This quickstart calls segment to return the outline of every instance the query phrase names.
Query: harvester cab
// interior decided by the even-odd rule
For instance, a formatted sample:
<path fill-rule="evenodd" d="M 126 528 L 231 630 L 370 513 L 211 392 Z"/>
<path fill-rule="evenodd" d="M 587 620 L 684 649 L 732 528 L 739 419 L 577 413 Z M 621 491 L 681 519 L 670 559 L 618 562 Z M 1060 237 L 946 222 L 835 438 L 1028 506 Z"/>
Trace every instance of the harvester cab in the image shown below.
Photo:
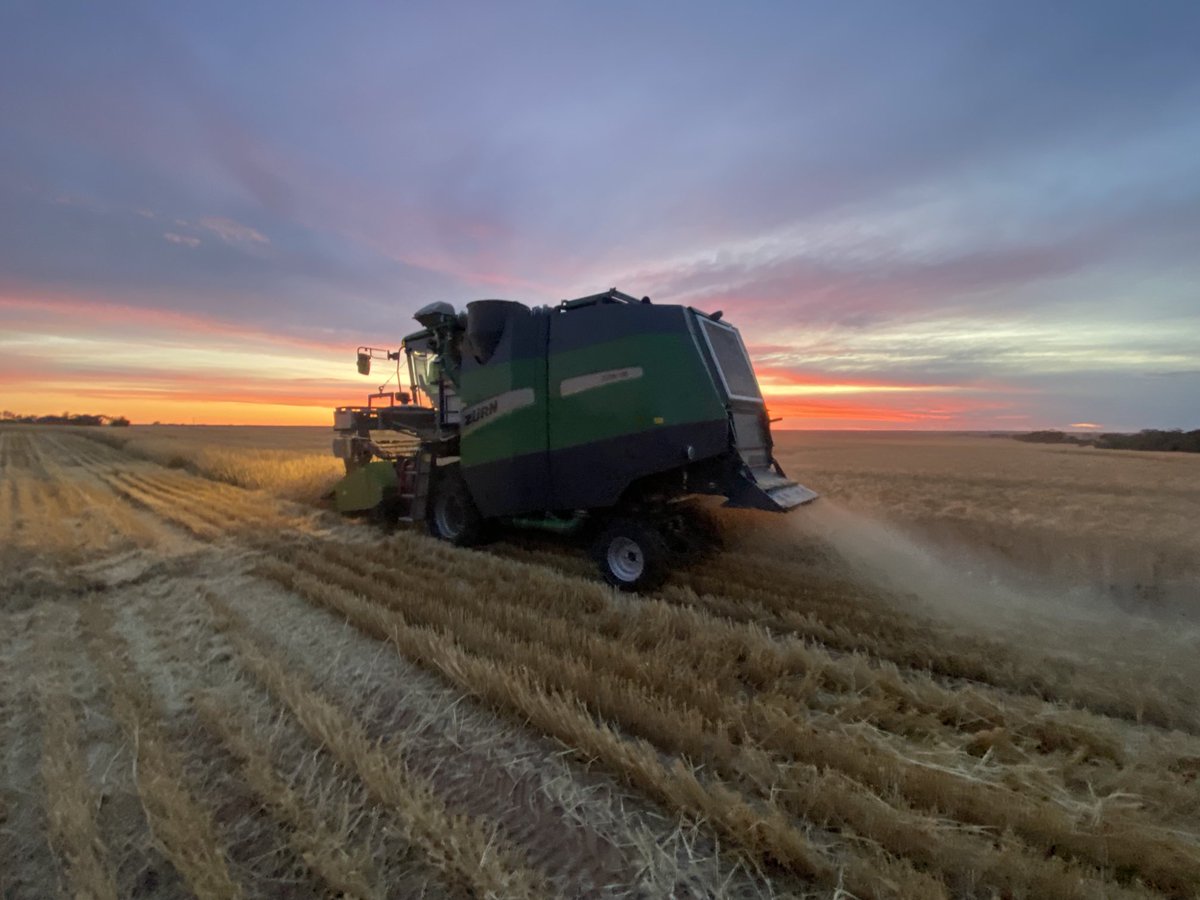
<path fill-rule="evenodd" d="M 625 590 L 647 590 L 662 581 L 673 564 L 700 551 L 713 535 L 696 517 L 692 497 L 724 496 L 726 506 L 786 512 L 817 499 L 814 492 L 788 479 L 775 459 L 766 407 L 740 333 L 720 317 L 682 306 L 653 304 L 615 290 L 535 309 L 507 300 L 474 300 L 461 314 L 445 303 L 428 304 L 414 316 L 423 329 L 406 337 L 397 352 L 359 348 L 359 370 L 369 372 L 371 359 L 395 360 L 397 377 L 407 368 L 408 390 L 377 391 L 364 406 L 339 407 L 334 413 L 334 454 L 345 461 L 347 475 L 334 489 L 336 507 L 343 512 L 373 511 L 389 520 L 422 524 L 435 536 L 457 544 L 476 544 L 497 524 L 590 535 L 599 569 L 608 583 Z"/>

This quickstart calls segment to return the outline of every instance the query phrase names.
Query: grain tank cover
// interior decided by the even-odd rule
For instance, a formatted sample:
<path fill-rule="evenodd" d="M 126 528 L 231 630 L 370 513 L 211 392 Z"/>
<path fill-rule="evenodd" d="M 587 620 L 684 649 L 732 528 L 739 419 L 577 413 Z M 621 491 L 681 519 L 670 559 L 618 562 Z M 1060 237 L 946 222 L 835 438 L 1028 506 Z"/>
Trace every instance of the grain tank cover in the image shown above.
<path fill-rule="evenodd" d="M 487 299 L 467 303 L 466 334 L 463 349 L 481 365 L 486 364 L 491 358 L 499 345 L 510 322 L 515 315 L 528 314 L 530 308 L 518 302 L 498 299 Z"/>

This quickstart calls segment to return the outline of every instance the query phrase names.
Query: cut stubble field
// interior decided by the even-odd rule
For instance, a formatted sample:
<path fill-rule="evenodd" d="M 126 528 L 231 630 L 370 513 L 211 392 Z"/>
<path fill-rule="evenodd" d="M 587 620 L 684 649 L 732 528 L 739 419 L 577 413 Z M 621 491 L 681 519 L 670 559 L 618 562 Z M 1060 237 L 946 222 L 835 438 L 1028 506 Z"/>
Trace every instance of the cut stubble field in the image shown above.
<path fill-rule="evenodd" d="M 678 573 L 653 596 L 619 596 L 597 581 L 583 552 L 563 543 L 514 534 L 474 552 L 336 517 L 320 500 L 337 473 L 323 429 L 181 428 L 80 429 L 0 428 L 0 747 L 0 895 L 96 897 L 1194 897 L 1200 890 L 1200 664 L 1195 620 L 1199 459 L 1044 447 L 973 436 L 782 434 L 778 451 L 788 472 L 826 495 L 818 504 L 785 517 L 719 512 L 726 552 Z"/>

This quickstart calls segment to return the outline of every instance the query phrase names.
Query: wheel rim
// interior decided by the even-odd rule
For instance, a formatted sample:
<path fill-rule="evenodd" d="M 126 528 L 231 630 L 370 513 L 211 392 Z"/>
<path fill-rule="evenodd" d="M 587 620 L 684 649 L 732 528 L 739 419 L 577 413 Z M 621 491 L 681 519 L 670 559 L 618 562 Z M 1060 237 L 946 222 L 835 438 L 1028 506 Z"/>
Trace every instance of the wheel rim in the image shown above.
<path fill-rule="evenodd" d="M 436 505 L 435 510 L 435 519 L 438 530 L 444 537 L 456 538 L 464 531 L 466 523 L 466 512 L 460 498 L 451 494 L 442 496 Z"/>
<path fill-rule="evenodd" d="M 645 564 L 644 554 L 641 548 L 634 540 L 624 536 L 614 538 L 609 545 L 607 553 L 607 561 L 609 569 L 617 579 L 624 583 L 631 583 L 640 578 L 644 570 Z"/>

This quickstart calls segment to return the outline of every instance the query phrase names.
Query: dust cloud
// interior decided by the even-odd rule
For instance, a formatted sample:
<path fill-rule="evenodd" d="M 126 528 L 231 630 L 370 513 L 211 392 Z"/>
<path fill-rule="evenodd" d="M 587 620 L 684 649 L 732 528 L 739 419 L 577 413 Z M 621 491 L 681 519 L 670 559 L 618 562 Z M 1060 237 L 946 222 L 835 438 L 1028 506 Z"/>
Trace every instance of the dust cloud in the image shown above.
<path fill-rule="evenodd" d="M 1126 594 L 1100 590 L 1083 580 L 1075 582 L 1022 569 L 1017 562 L 963 541 L 926 535 L 824 499 L 788 518 L 788 533 L 798 545 L 822 543 L 846 564 L 855 578 L 875 587 L 893 603 L 945 623 L 1021 641 L 1028 649 L 1041 648 L 1058 652 L 1080 651 L 1104 656 L 1133 653 L 1167 660 L 1193 657 L 1199 636 L 1193 585 L 1192 603 L 1148 604 Z"/>
<path fill-rule="evenodd" d="M 1093 620 L 1113 610 L 1111 604 L 1080 586 L 1057 585 L 1052 588 L 1010 563 L 964 544 L 924 537 L 913 531 L 824 499 L 788 519 L 790 528 L 796 538 L 825 542 L 848 564 L 856 575 L 933 613 L 954 615 L 982 624 L 1000 624 L 1031 613 L 1053 612 L 1065 618 Z"/>

